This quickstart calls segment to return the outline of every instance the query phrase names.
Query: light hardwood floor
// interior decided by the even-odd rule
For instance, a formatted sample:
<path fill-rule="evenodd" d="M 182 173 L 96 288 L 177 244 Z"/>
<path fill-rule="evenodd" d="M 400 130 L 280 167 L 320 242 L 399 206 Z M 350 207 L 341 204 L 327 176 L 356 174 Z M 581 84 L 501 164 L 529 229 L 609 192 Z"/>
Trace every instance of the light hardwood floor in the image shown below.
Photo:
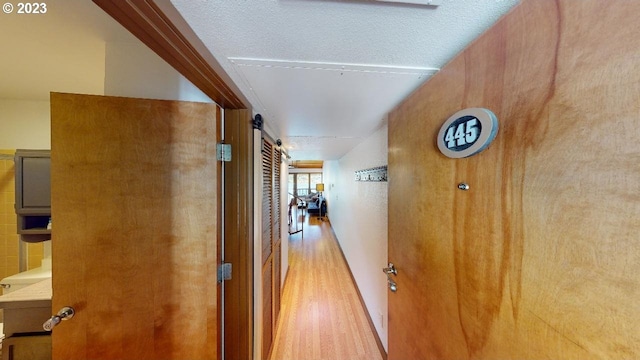
<path fill-rule="evenodd" d="M 282 298 L 282 308 L 271 359 L 278 360 L 376 360 L 382 357 L 349 273 L 328 221 L 321 222 L 314 216 L 307 215 L 304 230 L 304 240 L 299 233 L 291 236 L 289 240 L 289 255 L 290 267 Z"/>

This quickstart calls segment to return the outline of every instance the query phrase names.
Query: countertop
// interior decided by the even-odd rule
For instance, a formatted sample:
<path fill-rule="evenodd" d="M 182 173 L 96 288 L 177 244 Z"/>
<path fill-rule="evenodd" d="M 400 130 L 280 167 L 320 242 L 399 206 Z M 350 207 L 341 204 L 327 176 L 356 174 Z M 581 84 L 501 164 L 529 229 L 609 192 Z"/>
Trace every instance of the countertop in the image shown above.
<path fill-rule="evenodd" d="M 5 295 L 0 296 L 0 308 L 5 309 L 42 307 L 51 306 L 52 290 L 52 283 L 51 278 L 47 279 Z"/>

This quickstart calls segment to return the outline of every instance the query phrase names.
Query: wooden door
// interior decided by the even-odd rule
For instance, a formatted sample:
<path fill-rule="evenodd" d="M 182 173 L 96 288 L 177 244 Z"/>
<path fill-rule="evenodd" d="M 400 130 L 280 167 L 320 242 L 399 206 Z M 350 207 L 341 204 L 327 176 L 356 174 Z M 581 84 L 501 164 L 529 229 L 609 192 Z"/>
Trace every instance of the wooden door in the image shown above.
<path fill-rule="evenodd" d="M 640 2 L 599 2 L 575 0 L 525 0 L 393 111 L 389 120 L 389 260 L 397 266 L 397 292 L 389 294 L 389 359 L 640 359 L 640 244 L 637 239 L 640 232 L 640 155 L 639 108 L 640 81 L 639 48 L 640 28 L 636 14 L 640 13 Z M 485 151 L 465 159 L 449 159 L 439 152 L 435 142 L 441 125 L 458 110 L 473 107 L 489 108 L 497 115 L 500 130 L 494 142 Z M 470 185 L 467 191 L 457 188 L 461 182 Z"/>
<path fill-rule="evenodd" d="M 53 330 L 53 359 L 215 359 L 217 350 L 216 238 L 218 233 L 218 195 L 216 165 L 216 104 L 207 104 L 54 93 L 51 97 L 52 141 L 52 168 L 53 268 L 53 311 L 69 305 L 77 311 L 74 318 L 59 325 Z"/>

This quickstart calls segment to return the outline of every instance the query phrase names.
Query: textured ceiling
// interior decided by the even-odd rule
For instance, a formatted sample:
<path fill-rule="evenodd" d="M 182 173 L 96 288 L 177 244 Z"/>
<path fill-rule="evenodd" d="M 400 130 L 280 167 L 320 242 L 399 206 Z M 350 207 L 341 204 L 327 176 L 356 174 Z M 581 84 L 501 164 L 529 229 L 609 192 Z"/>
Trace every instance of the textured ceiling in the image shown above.
<path fill-rule="evenodd" d="M 370 134 L 384 122 L 388 112 L 438 69 L 404 68 L 313 62 L 297 62 L 230 58 L 238 74 L 253 100 L 254 109 L 264 115 L 276 136 L 284 139 L 284 145 L 294 159 L 338 159 Z"/>
<path fill-rule="evenodd" d="M 512 7 L 518 0 L 438 0 L 440 6 L 411 5 L 376 1 L 306 0 L 156 0 L 174 5 L 251 103 L 254 112 L 263 114 L 266 128 L 272 136 L 281 139 L 293 160 L 326 160 L 339 158 L 386 123 L 388 112 Z M 103 93 L 105 42 L 117 41 L 132 42 L 137 41 L 89 0 L 47 0 L 48 14 L 34 15 L 0 14 L 0 32 L 5 33 L 0 64 L 0 98 L 46 100 L 50 91 L 85 93 Z"/>
<path fill-rule="evenodd" d="M 293 159 L 337 159 L 374 132 L 383 124 L 389 111 L 516 4 L 518 0 L 439 0 L 440 6 L 411 5 L 373 1 L 305 0 L 260 0 L 216 1 L 170 0 L 253 105 L 254 111 L 263 115 L 267 129 L 273 136 L 281 138 Z"/>

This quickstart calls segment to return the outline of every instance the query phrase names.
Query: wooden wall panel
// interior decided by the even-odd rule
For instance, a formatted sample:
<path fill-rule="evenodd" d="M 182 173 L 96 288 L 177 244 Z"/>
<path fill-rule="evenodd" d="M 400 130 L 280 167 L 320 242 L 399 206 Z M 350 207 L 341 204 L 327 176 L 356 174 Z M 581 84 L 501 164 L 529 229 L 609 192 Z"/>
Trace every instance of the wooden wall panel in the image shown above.
<path fill-rule="evenodd" d="M 225 195 L 225 218 L 224 260 L 232 264 L 232 279 L 225 282 L 225 307 L 224 328 L 225 358 L 244 360 L 253 359 L 253 321 L 254 317 L 253 306 L 253 258 L 254 246 L 253 241 L 254 235 L 252 226 L 246 226 L 253 222 L 253 190 L 254 186 L 253 175 L 253 132 L 251 114 L 249 110 L 227 110 L 223 111 L 225 117 L 224 136 L 225 142 L 232 145 L 232 161 L 224 163 Z"/>
<path fill-rule="evenodd" d="M 528 0 L 519 5 L 392 112 L 389 122 L 389 259 L 398 267 L 398 293 L 389 293 L 389 359 L 469 359 L 583 359 L 640 357 L 640 241 L 640 136 L 638 115 L 640 111 L 640 2 L 626 1 L 604 2 L 573 0 Z M 500 125 L 498 136 L 489 149 L 468 159 L 446 159 L 437 149 L 436 137 L 441 124 L 456 111 L 470 107 L 487 107 L 497 114 Z M 456 189 L 460 181 L 470 184 L 469 192 Z"/>
<path fill-rule="evenodd" d="M 218 273 L 218 266 L 222 263 L 223 255 L 223 217 L 224 211 L 223 196 L 223 162 L 217 160 L 216 173 L 216 194 L 218 195 L 216 199 L 216 210 L 218 215 L 216 221 L 216 257 L 215 261 L 207 265 L 213 268 L 213 272 Z M 216 354 L 216 359 L 223 359 L 223 320 L 224 317 L 222 313 L 224 309 L 223 302 L 223 286 L 222 282 L 218 281 L 215 291 L 215 298 L 217 310 L 217 317 L 216 322 L 208 325 L 210 327 L 215 328 L 217 341 Z M 221 142 L 223 138 L 222 115 L 223 112 L 221 106 L 216 106 L 216 143 Z M 230 185 L 231 190 L 238 190 L 232 185 Z M 213 295 L 208 300 L 213 301 Z"/>

